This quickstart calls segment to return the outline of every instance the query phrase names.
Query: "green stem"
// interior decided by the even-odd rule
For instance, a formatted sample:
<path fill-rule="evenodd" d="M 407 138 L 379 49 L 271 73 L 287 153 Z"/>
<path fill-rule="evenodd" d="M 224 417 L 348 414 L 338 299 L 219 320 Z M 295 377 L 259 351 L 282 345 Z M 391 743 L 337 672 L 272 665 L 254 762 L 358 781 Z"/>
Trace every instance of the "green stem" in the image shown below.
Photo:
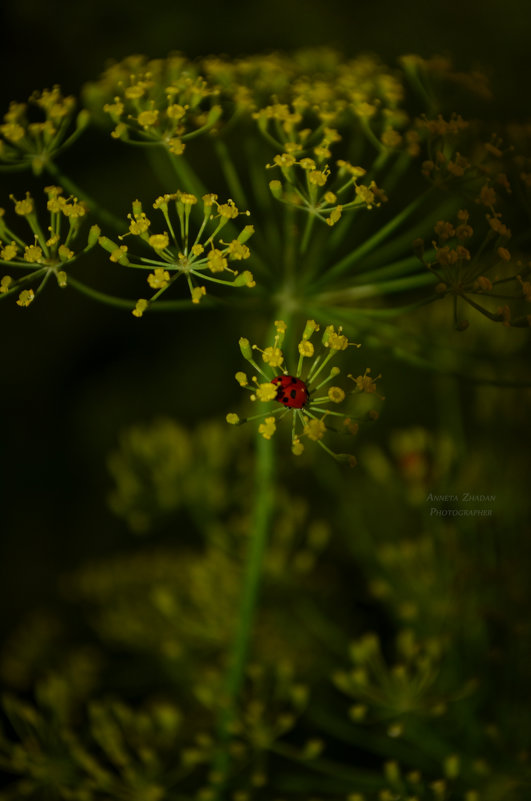
<path fill-rule="evenodd" d="M 305 227 L 299 250 L 299 252 L 302 256 L 306 251 L 309 243 L 315 220 L 315 215 L 310 212 L 307 218 Z"/>
<path fill-rule="evenodd" d="M 127 226 L 125 222 L 104 208 L 73 181 L 69 178 L 59 169 L 55 163 L 48 161 L 45 166 L 48 173 L 65 189 L 73 195 L 84 201 L 88 206 L 91 212 L 102 224 L 110 227 L 114 230 L 120 233 L 127 230 Z"/>
<path fill-rule="evenodd" d="M 375 252 L 380 251 L 381 260 L 391 257 L 404 246 L 411 246 L 412 241 L 429 228 L 428 217 L 419 225 L 408 231 L 392 242 L 388 253 L 380 249 L 383 242 L 409 217 L 421 206 L 427 201 L 431 188 L 411 202 L 408 206 L 395 216 L 385 225 L 380 228 L 373 236 L 369 238 L 326 271 L 316 284 L 317 288 L 321 283 L 326 283 L 347 271 L 369 252 L 372 258 Z M 438 211 L 442 217 L 446 207 L 442 206 Z"/>
<path fill-rule="evenodd" d="M 89 297 L 93 299 L 111 306 L 126 309 L 132 311 L 136 305 L 136 300 L 121 298 L 113 296 L 90 287 L 69 275 L 68 278 L 68 285 Z M 181 309 L 207 307 L 212 305 L 206 297 L 201 304 L 192 304 L 192 300 L 166 301 L 159 301 L 148 309 L 150 311 L 171 311 Z"/>
<path fill-rule="evenodd" d="M 437 279 L 432 273 L 418 273 L 417 274 L 402 278 L 375 283 L 346 288 L 345 289 L 321 294 L 315 298 L 320 304 L 329 304 L 348 305 L 361 299 L 366 298 L 370 298 L 414 289 L 435 284 Z"/>
<path fill-rule="evenodd" d="M 235 719 L 239 693 L 243 683 L 247 658 L 250 646 L 259 590 L 264 552 L 271 520 L 274 500 L 274 489 L 273 485 L 274 463 L 273 443 L 257 433 L 256 447 L 255 500 L 248 553 L 246 561 L 240 610 L 225 685 L 226 705 L 220 721 L 220 749 L 217 756 L 215 768 L 226 780 L 230 759 L 228 747 L 231 725 Z M 223 798 L 223 791 L 220 786 L 218 799 Z"/>
<path fill-rule="evenodd" d="M 249 203 L 244 189 L 237 171 L 224 141 L 220 138 L 216 138 L 214 144 L 214 148 L 218 156 L 221 167 L 231 195 L 238 205 L 249 209 Z"/>
<path fill-rule="evenodd" d="M 180 183 L 179 189 L 184 190 L 193 194 L 200 198 L 205 194 L 207 190 L 201 180 L 187 161 L 182 157 L 173 155 L 169 151 L 165 150 L 175 173 L 177 179 Z"/>

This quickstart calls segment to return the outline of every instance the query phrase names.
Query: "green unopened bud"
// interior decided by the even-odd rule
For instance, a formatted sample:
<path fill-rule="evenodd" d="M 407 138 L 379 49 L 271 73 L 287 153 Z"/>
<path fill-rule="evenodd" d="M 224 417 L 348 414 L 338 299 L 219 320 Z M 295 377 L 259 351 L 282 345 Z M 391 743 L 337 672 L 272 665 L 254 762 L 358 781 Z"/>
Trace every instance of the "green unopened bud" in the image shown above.
<path fill-rule="evenodd" d="M 269 183 L 269 187 L 271 192 L 276 199 L 281 199 L 283 191 L 282 184 L 279 180 L 271 180 Z"/>
<path fill-rule="evenodd" d="M 313 320 L 308 320 L 305 326 L 302 337 L 303 340 L 308 340 L 312 336 L 314 332 L 319 330 L 319 325 Z"/>
<path fill-rule="evenodd" d="M 213 105 L 210 109 L 207 116 L 207 125 L 212 125 L 221 117 L 223 109 L 220 105 Z"/>
<path fill-rule="evenodd" d="M 99 239 L 101 234 L 101 230 L 98 225 L 94 225 L 90 228 L 87 240 L 87 244 L 90 249 L 95 246 Z"/>
<path fill-rule="evenodd" d="M 76 129 L 81 130 L 85 128 L 89 123 L 91 117 L 90 112 L 86 109 L 82 109 L 78 114 L 76 120 Z"/>
<path fill-rule="evenodd" d="M 236 239 L 241 243 L 245 242 L 254 234 L 255 230 L 254 225 L 246 225 L 240 233 Z"/>
<path fill-rule="evenodd" d="M 100 246 L 107 251 L 111 253 L 119 246 L 113 241 L 105 236 L 100 236 L 97 241 Z M 96 227 L 98 226 L 93 226 Z"/>
<path fill-rule="evenodd" d="M 251 272 L 246 270 L 236 276 L 234 280 L 233 285 L 237 287 L 241 286 L 254 287 L 256 283 L 253 276 Z"/>
<path fill-rule="evenodd" d="M 244 358 L 249 361 L 253 363 L 253 358 L 252 349 L 250 343 L 248 339 L 242 337 L 239 341 L 240 350 Z"/>

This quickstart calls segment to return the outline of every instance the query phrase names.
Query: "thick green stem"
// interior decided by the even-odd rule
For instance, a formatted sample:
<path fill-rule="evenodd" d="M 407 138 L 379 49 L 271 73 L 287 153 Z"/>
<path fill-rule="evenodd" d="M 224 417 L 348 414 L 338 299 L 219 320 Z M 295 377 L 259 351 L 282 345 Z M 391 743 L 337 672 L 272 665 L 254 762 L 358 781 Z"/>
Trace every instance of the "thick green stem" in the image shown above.
<path fill-rule="evenodd" d="M 230 758 L 228 748 L 231 725 L 235 719 L 238 698 L 243 682 L 252 633 L 262 572 L 263 558 L 272 515 L 274 499 L 274 455 L 272 442 L 257 434 L 254 501 L 254 506 L 243 585 L 240 609 L 225 684 L 226 705 L 220 721 L 220 749 L 218 753 L 215 768 L 225 780 L 228 771 Z M 218 798 L 223 798 L 223 792 L 220 786 Z"/>
<path fill-rule="evenodd" d="M 166 150 L 169 159 L 177 179 L 180 184 L 178 188 L 194 194 L 198 197 L 202 197 L 207 191 L 203 183 L 185 158 L 173 155 Z"/>

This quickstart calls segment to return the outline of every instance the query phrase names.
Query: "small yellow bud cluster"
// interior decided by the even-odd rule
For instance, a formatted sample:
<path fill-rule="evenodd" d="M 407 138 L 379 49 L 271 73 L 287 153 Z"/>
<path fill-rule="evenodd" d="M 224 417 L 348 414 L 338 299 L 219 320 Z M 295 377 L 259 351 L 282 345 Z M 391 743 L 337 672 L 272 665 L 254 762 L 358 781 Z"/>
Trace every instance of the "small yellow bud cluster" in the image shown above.
<path fill-rule="evenodd" d="M 92 226 L 89 232 L 86 246 L 80 250 L 75 251 L 72 247 L 78 235 L 83 218 L 87 212 L 86 206 L 75 197 L 64 197 L 62 187 L 49 186 L 44 189 L 47 199 L 46 208 L 48 215 L 48 228 L 42 228 L 34 199 L 29 192 L 21 199 L 11 196 L 16 216 L 23 217 L 31 232 L 29 242 L 25 241 L 9 227 L 5 220 L 5 211 L 0 209 L 0 264 L 25 270 L 25 274 L 17 281 L 7 274 L 0 280 L 0 295 L 6 295 L 19 291 L 17 304 L 22 307 L 29 307 L 50 276 L 54 275 L 59 287 L 64 288 L 68 283 L 68 276 L 65 267 L 94 246 L 100 234 L 99 226 Z M 52 108 L 50 96 L 45 97 L 53 114 L 60 115 L 60 110 Z M 27 288 L 27 283 L 39 281 L 37 291 Z M 65 217 L 68 222 L 65 227 Z"/>
<path fill-rule="evenodd" d="M 128 71 L 113 82 L 114 93 L 103 106 L 104 112 L 108 114 L 115 126 L 111 135 L 126 142 L 145 144 L 160 142 L 172 156 L 180 156 L 184 153 L 187 139 L 209 131 L 217 124 L 222 115 L 222 107 L 216 102 L 219 90 L 211 85 L 200 75 L 193 75 L 191 70 L 179 70 L 171 59 L 144 64 L 142 59 L 137 59 L 134 71 Z M 120 72 L 120 64 L 116 68 Z"/>
<path fill-rule="evenodd" d="M 111 262 L 148 270 L 147 281 L 154 293 L 150 299 L 141 299 L 132 311 L 134 316 L 141 317 L 151 303 L 155 302 L 179 277 L 184 276 L 188 285 L 192 304 L 198 304 L 207 293 L 204 283 L 197 285 L 194 279 L 235 287 L 255 287 L 255 282 L 252 274 L 248 269 L 240 272 L 230 266 L 230 262 L 242 262 L 251 257 L 251 251 L 246 243 L 255 231 L 252 225 L 245 225 L 233 240 L 226 242 L 219 238 L 220 233 L 230 222 L 231 226 L 240 215 L 248 216 L 249 212 L 241 212 L 232 199 L 220 203 L 216 194 L 205 194 L 201 199 L 191 193 L 178 190 L 174 193 L 168 193 L 156 198 L 152 205 L 164 218 L 165 231 L 158 233 L 152 232 L 152 222 L 138 199 L 132 203 L 132 212 L 128 214 L 129 231 L 118 238 L 122 241 L 128 237 L 139 239 L 154 252 L 152 258 L 134 255 L 128 245 L 120 244 L 106 237 L 100 237 L 99 244 L 108 251 Z M 193 239 L 192 231 L 195 220 L 192 216 L 193 210 L 202 204 L 203 218 Z M 228 273 L 232 276 L 229 281 L 218 276 Z"/>
<path fill-rule="evenodd" d="M 246 373 L 240 371 L 234 376 L 239 385 L 251 392 L 251 401 L 267 404 L 267 411 L 251 416 L 248 420 L 260 419 L 258 433 L 266 439 L 270 439 L 276 431 L 276 421 L 291 413 L 292 422 L 291 449 L 293 454 L 299 456 L 305 451 L 304 440 L 317 443 L 338 461 L 345 461 L 352 465 L 356 462 L 353 456 L 333 452 L 324 441 L 329 431 L 328 419 L 342 418 L 344 432 L 354 436 L 358 430 L 358 424 L 352 421 L 352 417 L 333 408 L 343 403 L 348 395 L 352 396 L 361 392 L 383 398 L 375 391 L 375 383 L 380 377 L 373 379 L 368 368 L 364 375 L 354 379 L 357 387 L 349 392 L 338 386 L 331 386 L 320 395 L 320 390 L 332 381 L 341 371 L 338 367 L 327 368 L 332 358 L 340 351 L 344 351 L 350 346 L 359 347 L 332 325 L 325 326 L 318 352 L 311 340 L 320 327 L 314 320 L 307 320 L 298 346 L 299 358 L 296 370 L 289 372 L 282 347 L 287 328 L 285 321 L 276 320 L 273 344 L 261 349 L 244 338 L 240 339 L 240 349 L 243 357 L 264 380 L 259 380 L 256 375 L 249 381 Z M 247 421 L 231 412 L 227 417 L 227 422 L 235 424 Z M 262 366 L 254 359 L 256 350 L 261 354 Z M 378 415 L 365 414 L 365 419 L 374 419 Z M 277 407 L 271 408 L 271 402 Z"/>
<path fill-rule="evenodd" d="M 352 165 L 344 160 L 336 160 L 337 170 L 333 178 L 330 167 L 323 160 L 332 154 L 329 148 L 330 141 L 326 138 L 313 150 L 320 162 L 319 166 L 314 159 L 306 156 L 297 160 L 291 151 L 277 154 L 267 168 L 280 167 L 285 182 L 274 180 L 270 182 L 269 187 L 274 197 L 284 203 L 302 208 L 331 227 L 339 221 L 345 211 L 362 207 L 369 209 L 377 207 L 387 200 L 385 193 L 372 180 L 368 185 L 357 183 L 367 172 L 364 168 Z M 340 204 L 337 201 L 339 192 L 343 193 L 350 187 L 354 197 Z M 334 192 L 328 185 L 333 180 Z M 294 143 L 286 142 L 285 147 Z"/>
<path fill-rule="evenodd" d="M 31 168 L 36 175 L 40 174 L 45 167 L 48 161 L 52 160 L 56 152 L 74 141 L 86 126 L 90 115 L 85 111 L 80 112 L 76 120 L 75 129 L 71 131 L 71 124 L 75 108 L 75 101 L 73 97 L 63 97 L 59 86 L 55 86 L 51 89 L 33 93 L 27 103 L 11 103 L 0 127 L 0 161 L 11 166 Z M 36 108 L 40 118 L 37 122 L 33 118 Z"/>

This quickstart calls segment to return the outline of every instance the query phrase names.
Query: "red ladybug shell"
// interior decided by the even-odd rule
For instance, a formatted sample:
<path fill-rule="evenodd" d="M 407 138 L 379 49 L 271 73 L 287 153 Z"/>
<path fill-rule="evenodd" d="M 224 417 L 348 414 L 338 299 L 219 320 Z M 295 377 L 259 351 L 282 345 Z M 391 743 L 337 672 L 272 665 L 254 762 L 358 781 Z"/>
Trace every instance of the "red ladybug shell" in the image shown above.
<path fill-rule="evenodd" d="M 301 379 L 288 375 L 282 375 L 274 378 L 271 383 L 278 385 L 276 400 L 289 408 L 300 409 L 306 404 L 309 398 L 309 393 L 306 385 Z"/>

